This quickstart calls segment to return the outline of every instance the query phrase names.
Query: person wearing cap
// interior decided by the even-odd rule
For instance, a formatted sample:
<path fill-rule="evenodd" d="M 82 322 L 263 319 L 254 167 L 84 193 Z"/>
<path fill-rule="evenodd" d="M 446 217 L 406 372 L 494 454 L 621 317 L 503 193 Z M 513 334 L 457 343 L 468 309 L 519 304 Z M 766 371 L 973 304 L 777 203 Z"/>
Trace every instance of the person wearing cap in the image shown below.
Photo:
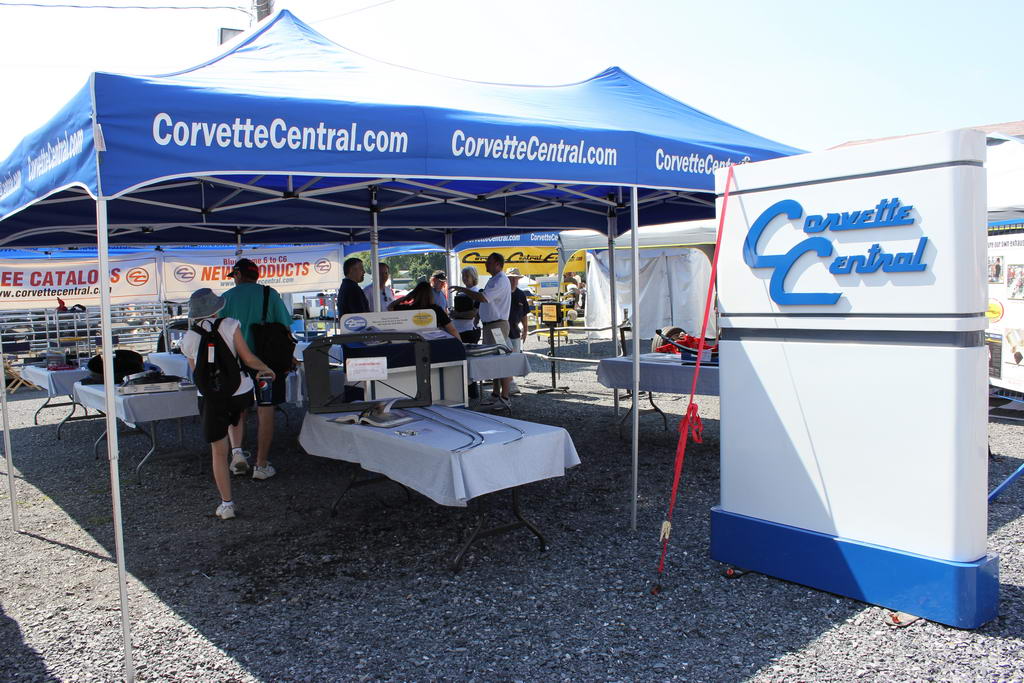
<path fill-rule="evenodd" d="M 259 274 L 258 265 L 246 258 L 239 258 L 229 273 L 236 285 L 221 296 L 226 301 L 220 317 L 230 317 L 239 321 L 244 340 L 250 349 L 256 347 L 251 325 L 263 322 L 264 285 L 258 284 Z M 255 466 L 252 470 L 252 478 L 258 480 L 270 479 L 277 472 L 269 461 L 269 453 L 273 440 L 275 407 L 285 402 L 287 368 L 275 368 L 281 380 L 273 382 L 271 404 L 257 406 L 257 454 Z M 235 474 L 241 475 L 249 472 L 250 464 L 243 448 L 246 422 L 244 413 L 242 419 L 230 431 L 232 449 L 230 469 Z M 269 291 L 266 323 L 278 322 L 290 328 L 292 319 L 279 293 L 271 287 L 266 287 Z"/>
<path fill-rule="evenodd" d="M 509 335 L 511 348 L 515 352 L 522 351 L 522 345 L 528 337 L 528 313 L 534 309 L 528 300 L 526 292 L 518 288 L 522 275 L 518 268 L 510 268 L 506 274 L 510 282 L 511 294 L 509 318 Z M 519 395 L 520 393 L 513 377 L 510 384 L 510 395 Z"/>
<path fill-rule="evenodd" d="M 213 476 L 221 499 L 215 515 L 223 520 L 235 517 L 228 461 L 229 431 L 233 426 L 241 423 L 246 409 L 254 403 L 253 382 L 249 375 L 242 371 L 240 385 L 231 398 L 219 399 L 200 396 L 199 406 L 204 438 L 211 446 Z M 237 319 L 223 316 L 217 330 L 233 354 L 241 363 L 265 376 L 274 377 L 274 372 L 252 353 L 242 333 L 240 323 Z M 207 330 L 212 329 L 218 313 L 223 313 L 226 301 L 207 288 L 202 288 L 192 293 L 189 303 L 190 327 L 194 325 Z M 190 328 L 183 338 L 180 347 L 187 359 L 191 369 L 195 370 L 201 335 Z"/>
<path fill-rule="evenodd" d="M 491 277 L 481 291 L 474 291 L 466 287 L 452 287 L 453 291 L 460 292 L 481 303 L 479 315 L 483 325 L 483 343 L 494 344 L 498 342 L 496 333 L 501 335 L 501 343 L 507 343 L 509 339 L 509 319 L 511 300 L 511 283 L 503 271 L 505 258 L 498 252 L 492 252 L 485 261 L 485 268 Z M 492 400 L 484 403 L 488 404 L 498 403 L 511 410 L 510 393 L 511 377 L 499 379 L 500 392 L 492 393 Z"/>
<path fill-rule="evenodd" d="M 392 303 L 395 299 L 394 291 L 388 283 L 390 278 L 389 266 L 383 262 L 378 262 L 378 276 L 377 280 L 379 284 L 381 301 L 381 306 L 380 311 L 387 311 Z M 373 283 L 362 288 L 364 295 L 368 300 L 372 297 Z"/>
<path fill-rule="evenodd" d="M 352 257 L 344 261 L 343 266 L 344 276 L 339 289 L 337 301 L 338 316 L 355 313 L 365 313 L 370 311 L 369 303 L 366 295 L 360 285 L 365 276 L 365 269 L 363 263 L 359 258 Z"/>
<path fill-rule="evenodd" d="M 434 304 L 445 311 L 449 310 L 449 305 L 446 291 L 447 283 L 447 278 L 446 273 L 442 270 L 435 270 L 432 274 L 430 280 L 430 284 L 433 290 Z"/>

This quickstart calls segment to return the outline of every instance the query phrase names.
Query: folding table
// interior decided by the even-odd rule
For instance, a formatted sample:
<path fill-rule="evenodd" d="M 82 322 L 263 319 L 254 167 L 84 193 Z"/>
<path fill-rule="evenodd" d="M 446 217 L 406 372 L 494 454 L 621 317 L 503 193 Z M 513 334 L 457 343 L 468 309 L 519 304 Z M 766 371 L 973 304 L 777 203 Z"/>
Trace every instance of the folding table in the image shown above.
<path fill-rule="evenodd" d="M 187 417 L 198 415 L 197 391 L 193 386 L 174 391 L 123 395 L 115 396 L 117 418 L 131 428 L 136 429 L 150 440 L 150 449 L 135 468 L 138 476 L 142 467 L 155 451 L 157 446 L 155 430 L 155 423 L 160 420 Z M 104 386 L 100 384 L 84 384 L 77 382 L 73 389 L 74 400 L 81 405 L 104 414 L 106 409 Z M 107 434 L 105 428 L 94 443 L 94 453 Z M 150 429 L 148 433 L 136 426 L 148 422 Z M 181 435 L 179 423 L 179 440 Z"/>
<path fill-rule="evenodd" d="M 73 397 L 73 388 L 76 382 L 92 374 L 88 369 L 48 370 L 45 366 L 25 364 L 21 370 L 21 374 L 23 378 L 47 391 L 48 396 L 46 400 L 37 410 L 34 416 L 34 424 L 38 425 L 38 417 L 42 410 L 49 408 L 71 407 L 71 411 L 60 422 L 57 427 L 57 439 L 61 439 L 61 429 L 66 422 L 93 418 Z M 71 400 L 65 402 L 52 403 L 55 397 L 66 396 Z M 81 416 L 75 416 L 78 407 L 82 407 L 85 414 Z"/>
<path fill-rule="evenodd" d="M 476 540 L 526 527 L 539 539 L 542 551 L 548 546 L 539 529 L 524 517 L 519 506 L 518 488 L 524 484 L 560 476 L 580 461 L 569 434 L 562 428 L 480 413 L 462 408 L 432 406 L 403 409 L 416 420 L 390 429 L 332 422 L 338 414 L 306 414 L 298 442 L 309 454 L 353 463 L 368 471 L 378 473 L 443 505 L 464 507 L 471 500 L 489 493 L 511 489 L 514 522 L 484 530 L 483 514 L 479 515 L 474 530 L 453 557 L 450 568 L 456 572 L 460 569 L 466 552 Z M 355 484 L 359 468 L 350 468 L 350 473 L 343 485 L 342 496 Z"/>

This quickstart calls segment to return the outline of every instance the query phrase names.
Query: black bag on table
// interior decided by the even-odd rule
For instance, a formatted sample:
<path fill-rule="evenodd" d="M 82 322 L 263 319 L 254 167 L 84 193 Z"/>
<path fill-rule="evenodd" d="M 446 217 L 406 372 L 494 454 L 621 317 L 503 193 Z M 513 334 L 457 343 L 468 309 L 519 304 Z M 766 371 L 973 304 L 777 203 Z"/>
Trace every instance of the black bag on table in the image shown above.
<path fill-rule="evenodd" d="M 143 356 L 134 351 L 126 349 L 117 349 L 113 351 L 114 382 L 120 384 L 126 375 L 142 372 L 145 368 Z M 103 364 L 102 353 L 91 358 L 87 364 L 87 368 L 99 382 L 95 383 L 102 383 L 103 377 Z"/>
<path fill-rule="evenodd" d="M 292 369 L 296 342 L 289 328 L 278 322 L 267 322 L 267 315 L 270 290 L 269 286 L 263 285 L 262 323 L 251 323 L 250 328 L 254 342 L 253 352 L 258 357 L 279 376 L 286 374 Z"/>
<path fill-rule="evenodd" d="M 219 331 L 219 327 L 224 319 L 216 319 L 210 328 L 205 328 L 196 323 L 190 328 L 200 336 L 193 374 L 193 382 L 205 399 L 228 399 L 234 395 L 241 383 L 241 370 L 237 359 Z"/>

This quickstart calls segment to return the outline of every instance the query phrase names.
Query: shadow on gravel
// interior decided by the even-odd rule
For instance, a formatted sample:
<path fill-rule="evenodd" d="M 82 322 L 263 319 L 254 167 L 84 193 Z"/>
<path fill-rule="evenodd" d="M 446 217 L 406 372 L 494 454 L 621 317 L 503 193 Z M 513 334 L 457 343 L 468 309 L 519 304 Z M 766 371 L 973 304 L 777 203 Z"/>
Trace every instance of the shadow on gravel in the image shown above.
<path fill-rule="evenodd" d="M 13 393 L 14 394 L 8 393 L 7 398 L 8 402 L 17 402 L 41 399 L 44 401 L 47 395 L 44 390 L 35 390 L 24 388 L 20 388 Z"/>
<path fill-rule="evenodd" d="M 864 609 L 862 604 L 758 575 L 728 581 L 708 555 L 709 508 L 718 501 L 718 420 L 705 419 L 705 443 L 689 446 L 662 594 L 650 595 L 659 553 L 658 532 L 667 502 L 681 401 L 658 401 L 669 414 L 669 430 L 663 432 L 659 415 L 642 414 L 638 532 L 629 529 L 630 452 L 627 428 L 622 439 L 600 386 L 574 386 L 578 398 L 527 393 L 515 403 L 517 418 L 563 426 L 571 432 L 583 463 L 559 479 L 533 483 L 523 490 L 523 511 L 546 533 L 552 550 L 539 553 L 535 539 L 525 531 L 481 542 L 469 553 L 463 573 L 453 576 L 446 566 L 452 550 L 481 508 L 496 519 L 507 516 L 507 494 L 494 494 L 467 509 L 445 508 L 391 484 L 354 490 L 343 500 L 338 517 L 329 515 L 343 465 L 303 455 L 279 418 L 273 460 L 280 476 L 265 482 L 234 478 L 238 518 L 224 523 L 212 516 L 217 502 L 205 447 L 195 436 L 197 425 L 186 425 L 188 455 L 157 456 L 145 468 L 145 485 L 137 485 L 131 473 L 142 444 L 127 440 L 122 463 L 125 537 L 128 571 L 180 618 L 260 680 L 311 680 L 472 678 L 656 680 L 678 675 L 694 681 L 736 680 L 750 676 Z M 16 431 L 17 448 L 36 447 L 18 461 L 25 478 L 113 555 L 107 460 L 93 460 L 91 445 L 99 423 L 72 423 L 63 450 L 39 448 L 52 439 L 53 424 Z M 148 616 L 134 625 L 139 659 L 155 672 L 175 646 Z M 31 528 L 31 518 L 22 523 L 36 540 L 67 547 L 69 557 L 82 549 Z M 162 444 L 176 443 L 176 429 L 169 423 L 158 431 Z M 301 424 L 301 414 L 292 411 L 292 425 Z"/>
<path fill-rule="evenodd" d="M 5 680 L 16 681 L 60 681 L 49 673 L 42 658 L 37 651 L 24 642 L 18 623 L 0 610 L 0 676 Z"/>
<path fill-rule="evenodd" d="M 990 534 L 1024 516 L 1024 476 L 1020 476 L 1005 489 L 996 500 L 989 502 L 989 530 Z M 993 456 L 989 460 L 989 488 L 990 492 L 1000 485 L 1022 465 L 1024 461 L 1019 454 L 1010 455 L 993 452 Z"/>

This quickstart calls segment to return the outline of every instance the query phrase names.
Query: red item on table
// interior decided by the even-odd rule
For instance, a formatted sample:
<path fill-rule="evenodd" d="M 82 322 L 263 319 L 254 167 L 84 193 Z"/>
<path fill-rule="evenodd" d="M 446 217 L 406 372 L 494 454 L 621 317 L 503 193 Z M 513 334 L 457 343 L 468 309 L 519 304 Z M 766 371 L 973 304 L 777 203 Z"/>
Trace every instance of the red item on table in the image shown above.
<path fill-rule="evenodd" d="M 698 350 L 700 339 L 690 335 L 684 334 L 673 340 L 677 343 L 695 352 Z M 662 353 L 666 353 L 681 354 L 680 349 L 671 343 L 667 343 L 663 345 L 655 348 L 655 352 Z M 717 344 L 705 344 L 705 350 L 714 352 L 717 351 Z"/>

